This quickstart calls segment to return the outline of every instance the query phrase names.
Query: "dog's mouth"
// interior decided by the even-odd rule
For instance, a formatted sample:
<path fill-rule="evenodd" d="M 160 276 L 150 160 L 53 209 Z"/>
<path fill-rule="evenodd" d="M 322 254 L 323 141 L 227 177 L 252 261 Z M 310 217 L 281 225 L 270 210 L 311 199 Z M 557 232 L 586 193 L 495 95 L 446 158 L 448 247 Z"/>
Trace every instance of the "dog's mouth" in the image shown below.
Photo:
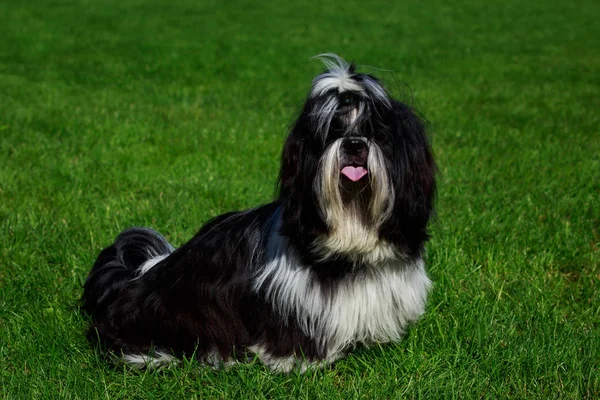
<path fill-rule="evenodd" d="M 358 182 L 368 174 L 368 171 L 366 167 L 361 165 L 347 165 L 341 169 L 340 173 L 345 177 L 353 182 Z"/>

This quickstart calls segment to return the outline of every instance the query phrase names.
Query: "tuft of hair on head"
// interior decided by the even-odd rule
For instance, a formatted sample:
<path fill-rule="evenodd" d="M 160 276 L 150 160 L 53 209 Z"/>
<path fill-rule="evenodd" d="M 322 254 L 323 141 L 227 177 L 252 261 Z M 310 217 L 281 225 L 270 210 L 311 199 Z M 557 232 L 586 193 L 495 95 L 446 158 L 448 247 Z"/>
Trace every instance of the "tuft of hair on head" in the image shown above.
<path fill-rule="evenodd" d="M 354 62 L 349 63 L 341 57 L 334 53 L 323 53 L 312 57 L 311 59 L 315 59 L 319 60 L 324 63 L 328 70 L 332 72 L 339 71 L 345 71 L 350 74 L 354 74 L 356 70 L 356 66 Z"/>
<path fill-rule="evenodd" d="M 323 53 L 312 58 L 318 59 L 325 64 L 327 70 L 313 79 L 312 86 L 312 96 L 322 96 L 332 89 L 336 89 L 340 93 L 346 91 L 352 91 L 360 94 L 364 92 L 364 88 L 354 79 L 356 67 L 354 63 L 349 63 L 334 53 Z"/>
<path fill-rule="evenodd" d="M 356 72 L 357 67 L 353 60 L 350 64 L 339 56 L 333 53 L 324 53 L 311 58 L 317 59 L 325 64 L 327 70 L 314 78 L 312 82 L 312 88 L 310 97 L 321 97 L 327 95 L 330 91 L 335 89 L 339 93 L 350 91 L 355 93 L 364 98 L 371 98 L 380 102 L 387 108 L 392 108 L 387 91 L 381 84 L 377 78 L 368 74 Z"/>

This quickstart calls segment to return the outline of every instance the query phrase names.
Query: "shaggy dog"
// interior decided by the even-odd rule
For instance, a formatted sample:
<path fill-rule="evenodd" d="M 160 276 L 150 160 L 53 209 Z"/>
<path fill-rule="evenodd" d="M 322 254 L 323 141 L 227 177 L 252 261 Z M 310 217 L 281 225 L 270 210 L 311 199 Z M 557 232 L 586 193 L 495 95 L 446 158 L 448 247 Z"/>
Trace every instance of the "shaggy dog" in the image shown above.
<path fill-rule="evenodd" d="M 88 338 L 134 365 L 151 367 L 174 362 L 185 356 L 216 366 L 257 357 L 273 370 L 283 372 L 331 363 L 357 345 L 398 341 L 409 324 L 423 315 L 430 281 L 425 272 L 423 256 L 435 190 L 435 164 L 423 123 L 411 107 L 393 99 L 375 76 L 356 72 L 355 66 L 330 53 L 320 56 L 328 69 L 314 79 L 308 97 L 286 140 L 282 154 L 278 198 L 274 202 L 245 211 L 231 212 L 210 219 L 191 240 L 176 250 L 159 233 L 147 228 L 131 228 L 119 234 L 114 243 L 101 252 L 85 283 L 81 306 L 93 319 Z"/>

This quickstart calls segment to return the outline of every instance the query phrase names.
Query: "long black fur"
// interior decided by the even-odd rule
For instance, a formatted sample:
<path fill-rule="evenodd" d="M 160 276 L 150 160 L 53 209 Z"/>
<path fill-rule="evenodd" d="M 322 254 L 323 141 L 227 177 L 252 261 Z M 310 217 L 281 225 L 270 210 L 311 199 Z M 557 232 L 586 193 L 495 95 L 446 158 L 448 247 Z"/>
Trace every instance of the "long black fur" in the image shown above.
<path fill-rule="evenodd" d="M 224 214 L 208 222 L 194 238 L 171 254 L 168 258 L 148 271 L 142 278 L 136 280 L 136 270 L 146 259 L 139 257 L 145 253 L 167 254 L 169 245 L 159 234 L 147 228 L 132 228 L 119 235 L 114 244 L 102 251 L 84 286 L 83 309 L 95 319 L 88 333 L 88 338 L 95 343 L 99 339 L 103 348 L 118 353 L 147 353 L 153 349 L 167 349 L 178 357 L 195 354 L 200 358 L 215 348 L 224 359 L 245 357 L 244 348 L 263 339 L 273 344 L 269 349 L 273 354 L 284 355 L 292 349 L 305 352 L 308 358 L 318 357 L 319 353 L 314 345 L 297 329 L 290 329 L 282 324 L 275 312 L 256 294 L 251 291 L 248 283 L 254 273 L 247 265 L 264 262 L 264 254 L 251 252 L 264 238 L 262 234 L 277 205 L 273 203 L 250 211 Z"/>

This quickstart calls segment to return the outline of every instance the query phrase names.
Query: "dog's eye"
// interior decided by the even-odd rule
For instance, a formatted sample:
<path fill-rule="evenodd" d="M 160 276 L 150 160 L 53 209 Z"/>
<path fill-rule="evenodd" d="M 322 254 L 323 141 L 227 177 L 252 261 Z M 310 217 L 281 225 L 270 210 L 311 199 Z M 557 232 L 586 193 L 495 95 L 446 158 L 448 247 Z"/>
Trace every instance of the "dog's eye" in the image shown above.
<path fill-rule="evenodd" d="M 352 102 L 352 98 L 351 94 L 347 93 L 345 93 L 341 95 L 341 104 L 344 105 L 350 105 Z"/>

